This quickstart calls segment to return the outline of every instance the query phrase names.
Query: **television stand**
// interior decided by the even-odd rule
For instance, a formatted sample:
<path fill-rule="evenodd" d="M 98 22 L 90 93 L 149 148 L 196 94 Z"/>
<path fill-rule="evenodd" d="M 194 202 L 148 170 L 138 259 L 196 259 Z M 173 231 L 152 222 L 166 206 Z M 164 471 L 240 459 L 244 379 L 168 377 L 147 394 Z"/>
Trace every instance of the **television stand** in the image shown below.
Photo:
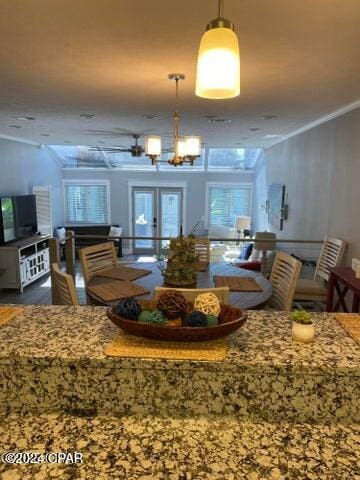
<path fill-rule="evenodd" d="M 0 289 L 19 289 L 20 293 L 23 293 L 23 288 L 50 272 L 49 249 L 48 242 L 50 235 L 36 235 L 24 239 L 15 241 L 0 247 Z"/>

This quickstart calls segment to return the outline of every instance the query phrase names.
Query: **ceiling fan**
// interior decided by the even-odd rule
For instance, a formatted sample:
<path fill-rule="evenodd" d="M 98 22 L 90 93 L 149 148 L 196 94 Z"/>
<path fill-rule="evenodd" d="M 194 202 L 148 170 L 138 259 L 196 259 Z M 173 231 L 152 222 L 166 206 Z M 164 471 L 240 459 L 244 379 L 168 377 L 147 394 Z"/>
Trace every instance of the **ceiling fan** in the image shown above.
<path fill-rule="evenodd" d="M 135 144 L 127 148 L 122 146 L 117 147 L 107 147 L 103 146 L 99 147 L 93 147 L 89 150 L 92 151 L 99 151 L 99 149 L 105 152 L 112 153 L 117 153 L 122 152 L 131 153 L 132 158 L 133 157 L 141 157 L 144 152 L 144 148 L 142 146 L 138 145 L 138 141 L 141 135 L 137 134 L 132 134 L 132 138 L 134 139 L 135 143 Z"/>

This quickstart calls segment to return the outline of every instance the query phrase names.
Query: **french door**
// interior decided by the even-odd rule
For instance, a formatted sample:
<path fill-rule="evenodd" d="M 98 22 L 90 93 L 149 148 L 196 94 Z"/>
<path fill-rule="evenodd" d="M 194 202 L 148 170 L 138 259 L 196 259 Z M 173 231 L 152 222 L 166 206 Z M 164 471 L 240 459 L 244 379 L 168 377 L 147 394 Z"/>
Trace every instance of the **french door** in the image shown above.
<path fill-rule="evenodd" d="M 132 187 L 132 208 L 133 216 L 132 221 L 133 235 L 139 237 L 177 237 L 182 229 L 183 207 L 183 188 L 173 187 L 135 187 Z M 136 239 L 133 244 L 133 254 L 145 254 L 152 255 L 166 252 L 168 241 L 164 240 L 160 241 L 156 241 L 151 239 Z"/>

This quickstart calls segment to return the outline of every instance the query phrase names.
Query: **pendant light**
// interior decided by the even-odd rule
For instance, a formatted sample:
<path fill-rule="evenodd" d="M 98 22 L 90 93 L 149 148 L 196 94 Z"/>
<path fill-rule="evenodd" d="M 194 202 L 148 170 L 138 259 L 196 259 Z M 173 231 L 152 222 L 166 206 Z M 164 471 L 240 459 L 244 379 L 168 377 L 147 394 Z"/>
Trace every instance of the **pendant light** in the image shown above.
<path fill-rule="evenodd" d="M 180 118 L 179 111 L 179 81 L 184 80 L 185 76 L 184 74 L 172 73 L 167 76 L 170 80 L 175 81 L 175 106 L 173 118 L 173 148 L 174 156 L 167 161 L 170 165 L 176 166 L 180 166 L 188 162 L 192 167 L 196 158 L 200 157 L 201 153 L 201 136 L 185 136 L 183 137 L 179 135 L 179 122 Z M 156 164 L 161 154 L 161 136 L 150 135 L 145 138 L 145 154 L 151 159 L 152 165 Z"/>
<path fill-rule="evenodd" d="M 218 17 L 209 23 L 203 36 L 200 43 L 197 66 L 196 87 L 196 95 L 200 97 L 211 99 L 225 99 L 235 97 L 240 94 L 240 59 L 238 39 L 234 31 L 234 26 L 231 22 L 223 17 L 223 0 L 219 0 L 218 11 Z"/>

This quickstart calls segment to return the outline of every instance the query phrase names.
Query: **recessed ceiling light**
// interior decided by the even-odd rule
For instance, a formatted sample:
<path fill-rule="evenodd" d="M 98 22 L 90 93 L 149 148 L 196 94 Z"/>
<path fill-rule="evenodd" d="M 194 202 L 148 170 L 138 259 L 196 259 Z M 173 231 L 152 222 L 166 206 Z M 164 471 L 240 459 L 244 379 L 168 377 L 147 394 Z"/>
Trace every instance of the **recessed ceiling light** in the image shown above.
<path fill-rule="evenodd" d="M 93 114 L 80 114 L 80 116 L 81 118 L 90 119 L 96 118 L 97 117 Z"/>
<path fill-rule="evenodd" d="M 242 137 L 243 140 L 247 140 L 249 138 L 247 137 Z"/>
<path fill-rule="evenodd" d="M 213 118 L 209 118 L 208 121 L 209 123 L 222 124 L 231 123 L 231 119 L 227 119 L 214 117 Z"/>
<path fill-rule="evenodd" d="M 258 131 L 261 129 L 257 127 L 253 127 L 249 129 L 251 130 L 249 131 L 254 131 L 252 132 Z"/>
<path fill-rule="evenodd" d="M 11 128 L 18 128 L 18 129 L 22 127 L 19 125 L 10 125 Z"/>
<path fill-rule="evenodd" d="M 104 144 L 107 142 L 103 141 L 99 140 L 101 141 L 97 141 L 98 144 Z"/>
<path fill-rule="evenodd" d="M 264 120 L 269 120 L 276 119 L 277 117 L 277 115 L 263 115 L 262 118 Z"/>
<path fill-rule="evenodd" d="M 217 118 L 220 116 L 216 115 L 207 115 L 205 116 L 204 117 L 204 118 L 209 119 Z"/>
<path fill-rule="evenodd" d="M 235 145 L 242 145 L 242 142 L 236 142 Z"/>
<path fill-rule="evenodd" d="M 65 140 L 64 143 L 73 143 L 69 140 Z"/>
<path fill-rule="evenodd" d="M 18 120 L 27 120 L 29 121 L 36 120 L 35 117 L 31 116 L 25 116 L 21 117 L 17 117 Z"/>
<path fill-rule="evenodd" d="M 50 135 L 47 133 L 41 133 L 40 136 L 47 137 Z"/>
<path fill-rule="evenodd" d="M 146 119 L 155 119 L 159 118 L 159 116 L 155 114 L 147 114 L 143 115 L 143 118 Z"/>

